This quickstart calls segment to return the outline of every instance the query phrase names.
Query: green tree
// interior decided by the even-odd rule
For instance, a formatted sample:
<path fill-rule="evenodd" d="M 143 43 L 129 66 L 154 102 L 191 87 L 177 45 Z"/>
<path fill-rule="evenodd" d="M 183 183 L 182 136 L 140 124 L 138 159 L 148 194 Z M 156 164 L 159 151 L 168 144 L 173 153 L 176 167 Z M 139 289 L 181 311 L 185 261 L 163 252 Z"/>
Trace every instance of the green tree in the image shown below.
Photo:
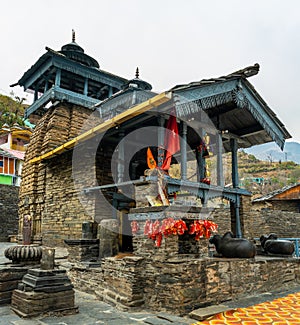
<path fill-rule="evenodd" d="M 0 127 L 2 127 L 5 123 L 11 126 L 15 123 L 17 123 L 22 126 L 24 126 L 24 112 L 26 107 L 25 103 L 24 105 L 25 98 L 21 98 L 17 96 L 16 96 L 12 93 L 13 98 L 3 95 L 0 94 Z"/>

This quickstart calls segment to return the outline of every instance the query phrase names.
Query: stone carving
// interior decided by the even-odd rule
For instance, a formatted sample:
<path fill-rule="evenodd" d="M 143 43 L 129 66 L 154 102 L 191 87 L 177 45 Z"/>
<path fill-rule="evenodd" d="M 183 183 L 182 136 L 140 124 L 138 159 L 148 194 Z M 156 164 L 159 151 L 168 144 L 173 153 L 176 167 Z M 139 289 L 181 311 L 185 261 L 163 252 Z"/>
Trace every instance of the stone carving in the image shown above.
<path fill-rule="evenodd" d="M 23 245 L 30 245 L 31 243 L 31 227 L 32 223 L 30 215 L 25 215 L 23 219 Z"/>
<path fill-rule="evenodd" d="M 234 258 L 252 258 L 256 255 L 256 250 L 255 245 L 248 240 L 243 238 L 235 238 L 231 232 L 226 232 L 222 237 L 217 234 L 210 238 L 209 242 L 215 245 L 217 253 L 223 257 Z"/>
<path fill-rule="evenodd" d="M 26 264 L 34 264 L 39 263 L 42 257 L 42 247 L 40 246 L 26 245 L 15 245 L 17 246 L 12 246 L 7 248 L 4 253 L 5 257 L 11 260 L 13 264 L 23 263 Z"/>
<path fill-rule="evenodd" d="M 42 247 L 42 257 L 40 263 L 41 264 L 40 267 L 42 270 L 53 270 L 55 265 L 55 249 L 53 248 L 46 247 Z"/>
<path fill-rule="evenodd" d="M 294 253 L 294 245 L 292 241 L 286 240 L 278 239 L 277 235 L 273 233 L 272 233 L 267 236 L 268 235 L 262 235 L 260 238 L 261 245 L 264 251 L 265 252 L 270 254 L 291 255 Z"/>

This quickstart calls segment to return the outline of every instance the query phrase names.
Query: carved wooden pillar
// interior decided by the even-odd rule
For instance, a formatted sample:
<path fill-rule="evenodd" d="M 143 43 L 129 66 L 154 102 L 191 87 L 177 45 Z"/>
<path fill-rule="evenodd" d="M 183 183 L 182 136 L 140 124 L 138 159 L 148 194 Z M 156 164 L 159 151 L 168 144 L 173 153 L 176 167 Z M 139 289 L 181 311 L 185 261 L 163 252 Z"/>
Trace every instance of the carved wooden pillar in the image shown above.
<path fill-rule="evenodd" d="M 158 118 L 159 129 L 158 130 L 158 152 L 157 163 L 158 167 L 161 167 L 163 163 L 164 153 L 163 147 L 164 145 L 164 127 L 165 119 L 163 115 L 160 115 Z"/>
<path fill-rule="evenodd" d="M 238 187 L 239 183 L 238 176 L 238 163 L 237 150 L 238 152 L 237 140 L 235 139 L 230 139 L 231 150 L 232 164 L 232 184 L 234 188 Z"/>
<path fill-rule="evenodd" d="M 182 121 L 181 123 L 182 127 L 181 146 L 180 145 L 181 157 L 181 178 L 182 180 L 186 180 L 187 178 L 187 126 L 186 122 Z"/>
<path fill-rule="evenodd" d="M 45 82 L 44 88 L 44 92 L 48 91 L 49 87 L 49 83 L 47 79 Z"/>
<path fill-rule="evenodd" d="M 124 145 L 124 141 L 121 141 L 118 146 L 118 155 L 117 174 L 117 182 L 119 183 L 123 182 L 124 178 L 124 173 L 125 165 L 124 167 L 125 161 L 125 156 Z M 125 134 L 124 131 L 120 131 L 119 135 L 120 139 L 121 140 L 122 140 Z"/>
<path fill-rule="evenodd" d="M 232 158 L 232 183 L 234 188 L 237 188 L 239 184 L 238 171 L 238 158 L 237 154 L 238 150 L 237 140 L 235 139 L 230 139 L 231 150 Z M 235 222 L 236 232 L 236 237 L 241 239 L 242 235 L 241 229 L 240 214 L 240 210 L 239 212 L 240 204 L 240 198 L 238 194 L 236 197 L 236 201 L 234 204 L 235 218 L 236 224 Z"/>
<path fill-rule="evenodd" d="M 220 134 L 216 134 L 216 138 L 217 156 L 217 185 L 223 187 L 224 185 L 223 167 L 222 152 L 222 138 Z"/>
<path fill-rule="evenodd" d="M 109 97 L 111 97 L 113 95 L 113 91 L 112 86 L 109 86 L 108 98 Z"/>
<path fill-rule="evenodd" d="M 201 179 L 202 179 L 206 177 L 206 160 L 203 156 L 204 152 L 204 146 L 202 145 L 200 145 L 200 149 L 196 151 L 198 152 L 198 153 L 196 157 L 197 158 L 198 172 L 198 180 L 200 183 Z M 200 131 L 201 137 L 201 141 L 203 141 L 202 139 L 204 139 L 204 131 L 201 129 Z"/>
<path fill-rule="evenodd" d="M 38 88 L 36 85 L 34 92 L 34 100 L 35 102 L 38 98 Z"/>
<path fill-rule="evenodd" d="M 56 86 L 60 87 L 61 75 L 61 69 L 57 69 L 56 71 L 55 82 L 55 86 Z"/>
<path fill-rule="evenodd" d="M 85 78 L 84 89 L 84 95 L 87 96 L 88 94 L 88 78 Z"/>

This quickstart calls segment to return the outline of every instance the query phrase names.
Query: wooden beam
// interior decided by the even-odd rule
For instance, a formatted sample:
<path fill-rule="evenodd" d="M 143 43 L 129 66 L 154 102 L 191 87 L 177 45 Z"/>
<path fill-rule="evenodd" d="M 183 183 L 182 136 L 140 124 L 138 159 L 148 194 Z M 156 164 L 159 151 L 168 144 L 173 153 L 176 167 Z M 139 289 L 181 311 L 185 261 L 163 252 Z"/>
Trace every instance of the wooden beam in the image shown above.
<path fill-rule="evenodd" d="M 117 126 L 128 120 L 133 117 L 141 114 L 170 100 L 172 95 L 172 94 L 168 92 L 164 92 L 158 95 L 157 95 L 152 98 L 129 109 L 106 121 L 84 133 L 71 140 L 64 144 L 40 156 L 34 158 L 30 160 L 30 163 L 35 163 L 40 162 L 43 160 L 49 159 L 66 151 L 71 149 L 78 143 L 82 142 L 91 138 L 106 131 L 112 127 Z"/>

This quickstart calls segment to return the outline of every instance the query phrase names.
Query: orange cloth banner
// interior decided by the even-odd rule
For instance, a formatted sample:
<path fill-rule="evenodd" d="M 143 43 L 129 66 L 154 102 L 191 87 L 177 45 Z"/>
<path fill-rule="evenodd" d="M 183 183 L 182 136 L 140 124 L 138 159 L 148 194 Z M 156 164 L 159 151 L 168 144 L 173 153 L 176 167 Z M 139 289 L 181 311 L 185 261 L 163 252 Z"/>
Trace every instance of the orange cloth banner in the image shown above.
<path fill-rule="evenodd" d="M 148 146 L 147 153 L 147 163 L 149 168 L 152 169 L 156 168 L 157 164 L 153 156 L 151 149 Z"/>

